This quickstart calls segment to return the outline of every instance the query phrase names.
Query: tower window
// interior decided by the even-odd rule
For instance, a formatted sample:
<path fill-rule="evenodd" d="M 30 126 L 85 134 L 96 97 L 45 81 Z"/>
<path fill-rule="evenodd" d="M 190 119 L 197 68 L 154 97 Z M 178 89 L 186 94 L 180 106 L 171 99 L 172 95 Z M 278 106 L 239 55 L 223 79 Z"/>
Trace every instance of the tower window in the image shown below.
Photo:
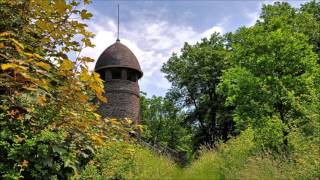
<path fill-rule="evenodd" d="M 104 70 L 100 70 L 99 72 L 98 70 L 98 74 L 99 74 L 101 79 L 105 81 L 105 74 Z"/>
<path fill-rule="evenodd" d="M 137 81 L 137 76 L 135 71 L 130 69 L 128 69 L 127 72 L 127 80 L 129 80 L 135 82 Z"/>
<path fill-rule="evenodd" d="M 112 75 L 112 79 L 121 79 L 121 70 L 119 69 L 115 69 L 117 68 L 111 70 Z"/>

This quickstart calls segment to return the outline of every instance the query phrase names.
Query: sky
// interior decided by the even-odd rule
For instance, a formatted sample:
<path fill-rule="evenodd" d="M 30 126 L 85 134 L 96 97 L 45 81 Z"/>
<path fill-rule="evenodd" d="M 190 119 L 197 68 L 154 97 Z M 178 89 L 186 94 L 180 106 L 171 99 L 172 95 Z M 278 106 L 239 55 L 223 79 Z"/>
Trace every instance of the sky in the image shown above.
<path fill-rule="evenodd" d="M 94 48 L 85 48 L 80 55 L 92 57 L 97 60 L 100 55 L 105 49 L 116 41 L 117 31 L 117 4 L 120 4 L 120 41 L 130 49 L 135 54 L 138 59 L 144 75 L 139 82 L 140 90 L 147 93 L 149 97 L 153 95 L 160 96 L 164 96 L 171 85 L 165 78 L 165 74 L 161 72 L 162 65 L 171 57 L 172 53 L 179 53 L 185 42 L 190 44 L 194 44 L 203 38 L 210 37 L 211 33 L 218 32 L 222 34 L 229 32 L 233 32 L 241 26 L 252 26 L 258 18 L 263 4 L 271 4 L 276 1 L 242 0 L 193 0 L 157 0 L 153 1 L 149 0 L 132 1 L 120 0 L 92 0 L 92 3 L 86 8 L 94 15 L 91 20 L 86 22 L 88 25 L 88 29 L 96 35 L 91 41 L 96 45 Z M 305 1 L 301 0 L 289 1 L 292 6 L 297 7 Z M 89 65 L 92 71 L 94 68 L 95 62 Z"/>

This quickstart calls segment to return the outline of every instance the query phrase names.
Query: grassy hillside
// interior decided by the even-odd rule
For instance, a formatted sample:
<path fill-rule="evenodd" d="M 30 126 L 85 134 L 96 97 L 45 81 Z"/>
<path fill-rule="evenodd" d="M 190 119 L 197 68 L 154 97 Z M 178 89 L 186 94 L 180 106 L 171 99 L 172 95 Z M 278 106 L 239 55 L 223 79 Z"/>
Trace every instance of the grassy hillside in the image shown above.
<path fill-rule="evenodd" d="M 179 177 L 181 171 L 175 163 L 167 158 L 159 155 L 146 148 L 136 145 L 128 144 L 124 142 L 114 142 L 105 145 L 97 154 L 96 158 L 89 164 L 81 175 L 81 179 L 165 179 L 174 179 Z"/>
<path fill-rule="evenodd" d="M 204 179 L 202 180 L 211 179 L 316 179 L 320 177 L 320 151 L 317 145 L 305 142 L 299 145 L 300 149 L 296 149 L 291 155 L 284 155 L 284 153 L 274 153 L 259 150 L 253 140 L 253 132 L 250 128 L 242 133 L 239 137 L 231 140 L 227 143 L 223 143 L 216 149 L 207 150 L 209 149 L 202 150 L 198 159 L 193 162 L 188 166 L 184 168 L 178 167 L 174 162 L 167 158 L 154 153 L 150 150 L 140 146 L 120 142 L 116 143 L 110 143 L 98 152 L 96 159 L 91 162 L 86 168 L 84 172 L 81 176 L 82 179 Z"/>
<path fill-rule="evenodd" d="M 226 144 L 222 144 L 217 150 L 206 150 L 202 152 L 199 158 L 191 164 L 188 168 L 184 169 L 182 174 L 179 178 L 184 179 L 316 179 L 320 177 L 320 155 L 319 146 L 315 144 L 304 142 L 306 143 L 301 144 L 300 149 L 296 149 L 291 155 L 284 155 L 284 153 L 273 153 L 266 151 L 260 151 L 253 142 L 253 133 L 248 130 L 236 138 Z"/>

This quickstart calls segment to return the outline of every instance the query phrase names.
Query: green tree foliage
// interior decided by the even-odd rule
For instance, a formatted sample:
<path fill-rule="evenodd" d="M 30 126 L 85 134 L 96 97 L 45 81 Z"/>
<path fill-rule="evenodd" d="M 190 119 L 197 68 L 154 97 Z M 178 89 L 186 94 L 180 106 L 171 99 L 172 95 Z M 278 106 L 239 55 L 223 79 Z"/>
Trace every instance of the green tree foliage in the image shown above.
<path fill-rule="evenodd" d="M 230 134 L 233 134 L 233 123 L 230 114 L 232 107 L 224 107 L 225 98 L 223 96 L 216 93 L 216 89 L 220 81 L 220 77 L 223 70 L 227 68 L 228 64 L 226 60 L 228 56 L 228 52 L 224 44 L 224 38 L 217 34 L 213 34 L 210 39 L 203 39 L 201 42 L 194 45 L 185 44 L 181 51 L 183 51 L 181 55 L 174 54 L 163 67 L 162 70 L 166 74 L 166 78 L 172 83 L 172 87 L 167 95 L 167 98 L 174 100 L 177 106 L 188 110 L 187 115 L 185 119 L 185 123 L 192 127 L 196 127 L 196 134 L 194 138 L 195 150 L 202 144 L 213 145 L 222 139 L 227 140 Z"/>
<path fill-rule="evenodd" d="M 103 84 L 97 73 L 89 74 L 87 63 L 94 61 L 87 57 L 78 56 L 75 60 L 71 61 L 68 57 L 68 53 L 79 53 L 83 47 L 92 47 L 90 39 L 94 35 L 86 30 L 86 24 L 79 21 L 89 19 L 92 15 L 85 9 L 80 9 L 89 2 L 85 0 L 81 3 L 73 0 L 66 2 L 62 0 L 45 1 L 23 0 L 12 1 L 11 0 L 0 1 L 0 61 L 1 65 L 0 76 L 0 177 L 5 179 L 32 178 L 40 179 L 55 178 L 63 179 L 79 172 L 93 156 L 95 147 L 102 144 L 105 136 L 102 122 L 95 112 L 96 106 L 89 101 L 95 98 L 105 101 L 103 94 Z"/>
<path fill-rule="evenodd" d="M 274 30 L 279 28 L 283 28 L 295 32 L 301 33 L 307 36 L 309 43 L 313 45 L 314 52 L 320 55 L 320 20 L 319 16 L 320 10 L 320 3 L 315 1 L 311 1 L 302 5 L 300 9 L 296 9 L 291 7 L 289 3 L 283 3 L 277 2 L 272 5 L 264 5 L 261 12 L 260 19 L 256 24 L 263 24 L 266 30 Z M 320 62 L 318 59 L 318 63 Z"/>
<path fill-rule="evenodd" d="M 155 146 L 160 145 L 169 148 L 178 152 L 185 155 L 190 154 L 191 150 L 191 144 L 192 130 L 189 128 L 184 126 L 183 122 L 184 118 L 184 113 L 174 106 L 173 102 L 165 98 L 153 96 L 154 97 L 148 98 L 143 94 L 140 96 L 141 112 L 141 124 L 144 126 L 142 134 L 143 139 Z"/>
<path fill-rule="evenodd" d="M 293 26 L 297 16 L 305 14 L 297 14 L 296 10 L 292 8 L 286 3 L 277 3 L 273 6 L 264 6 L 261 16 L 261 20 L 255 26 L 248 28 L 240 28 L 235 34 L 231 35 L 230 41 L 231 53 L 230 60 L 232 67 L 225 71 L 222 77 L 222 82 L 219 88 L 220 93 L 227 96 L 227 104 L 235 107 L 233 116 L 238 128 L 244 129 L 251 125 L 255 131 L 255 136 L 256 140 L 261 146 L 278 150 L 288 150 L 289 143 L 288 138 L 288 134 L 297 130 L 309 137 L 316 136 L 317 128 L 311 127 L 319 122 L 318 111 L 318 92 L 317 77 L 319 72 L 319 68 L 317 62 L 317 56 L 312 45 L 309 40 L 308 33 L 298 30 Z M 307 13 L 302 19 L 312 18 Z"/>

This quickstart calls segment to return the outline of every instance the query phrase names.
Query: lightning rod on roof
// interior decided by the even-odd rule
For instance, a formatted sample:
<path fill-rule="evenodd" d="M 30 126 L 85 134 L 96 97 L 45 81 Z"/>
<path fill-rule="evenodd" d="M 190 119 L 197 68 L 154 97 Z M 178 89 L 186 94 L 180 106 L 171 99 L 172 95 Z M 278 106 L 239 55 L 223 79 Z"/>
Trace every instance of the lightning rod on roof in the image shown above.
<path fill-rule="evenodd" d="M 120 41 L 119 36 L 119 22 L 120 24 L 119 19 L 120 19 L 119 14 L 119 3 L 117 6 L 118 14 L 118 15 L 117 19 L 118 17 L 117 21 L 118 19 L 117 27 L 117 41 Z"/>

